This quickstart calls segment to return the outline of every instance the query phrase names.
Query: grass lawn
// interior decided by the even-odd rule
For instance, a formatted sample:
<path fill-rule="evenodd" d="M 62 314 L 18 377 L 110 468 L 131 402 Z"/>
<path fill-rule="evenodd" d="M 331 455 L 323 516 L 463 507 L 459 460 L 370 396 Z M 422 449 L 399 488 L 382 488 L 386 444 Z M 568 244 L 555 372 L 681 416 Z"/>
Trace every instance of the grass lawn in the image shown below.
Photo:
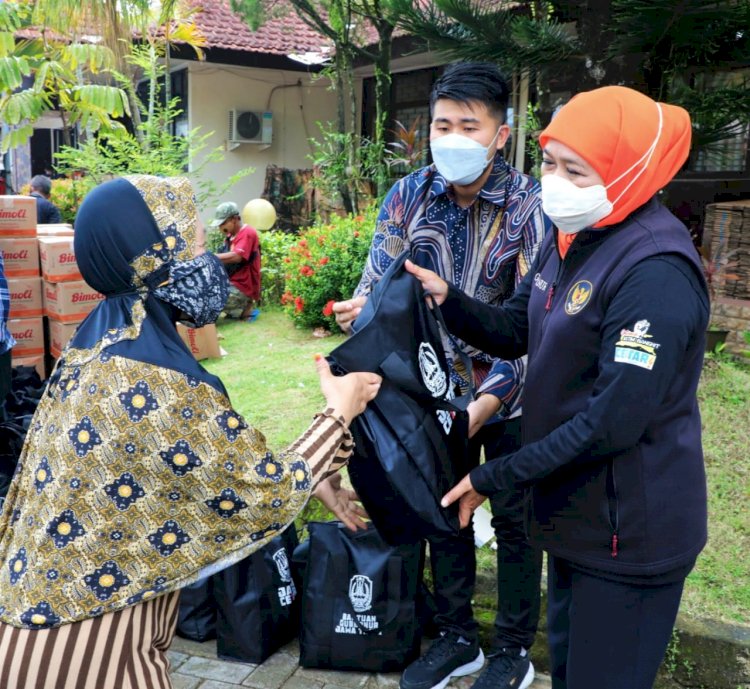
<path fill-rule="evenodd" d="M 746 623 L 750 609 L 750 524 L 747 518 L 750 495 L 750 367 L 719 358 L 707 361 L 700 389 L 700 396 L 704 430 L 704 447 L 709 486 L 709 542 L 687 582 L 681 612 L 691 616 Z M 220 323 L 221 344 L 228 353 L 223 359 L 204 362 L 206 368 L 223 379 L 236 409 L 265 434 L 271 449 L 280 450 L 293 441 L 306 427 L 315 412 L 322 408 L 323 398 L 318 387 L 312 354 L 318 352 L 327 353 L 343 340 L 341 334 L 322 339 L 314 338 L 309 330 L 297 330 L 285 314 L 265 309 L 259 319 L 252 324 L 232 322 Z M 314 500 L 302 518 L 328 518 Z M 480 566 L 494 567 L 494 552 L 480 554 Z"/>

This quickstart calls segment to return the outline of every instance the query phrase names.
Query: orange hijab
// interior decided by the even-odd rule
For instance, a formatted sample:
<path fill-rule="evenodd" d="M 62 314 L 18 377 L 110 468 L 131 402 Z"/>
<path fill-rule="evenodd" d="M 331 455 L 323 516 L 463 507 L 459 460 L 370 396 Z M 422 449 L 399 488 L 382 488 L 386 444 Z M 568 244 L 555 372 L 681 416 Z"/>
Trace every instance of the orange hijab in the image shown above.
<path fill-rule="evenodd" d="M 619 86 L 608 86 L 577 95 L 560 110 L 540 136 L 540 143 L 543 148 L 549 139 L 553 139 L 569 147 L 590 164 L 603 179 L 607 190 L 607 196 L 614 206 L 613 212 L 593 226 L 599 228 L 618 223 L 644 204 L 670 181 L 683 165 L 688 156 L 691 139 L 691 124 L 689 114 L 681 107 L 657 102 L 645 95 L 632 89 Z"/>

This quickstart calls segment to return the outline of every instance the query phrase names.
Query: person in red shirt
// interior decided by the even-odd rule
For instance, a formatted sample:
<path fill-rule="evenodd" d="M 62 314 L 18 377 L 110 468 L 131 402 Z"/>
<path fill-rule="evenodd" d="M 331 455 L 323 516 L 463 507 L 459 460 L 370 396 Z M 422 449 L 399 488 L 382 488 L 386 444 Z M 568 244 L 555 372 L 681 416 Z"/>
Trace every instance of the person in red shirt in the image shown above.
<path fill-rule="evenodd" d="M 215 254 L 226 268 L 230 281 L 230 293 L 224 311 L 228 317 L 251 321 L 256 319 L 260 312 L 255 305 L 260 304 L 261 290 L 261 249 L 257 231 L 248 225 L 243 225 L 238 206 L 232 202 L 224 202 L 217 207 L 214 218 L 210 224 L 212 228 L 218 229 L 225 235 L 226 241 L 222 252 Z"/>

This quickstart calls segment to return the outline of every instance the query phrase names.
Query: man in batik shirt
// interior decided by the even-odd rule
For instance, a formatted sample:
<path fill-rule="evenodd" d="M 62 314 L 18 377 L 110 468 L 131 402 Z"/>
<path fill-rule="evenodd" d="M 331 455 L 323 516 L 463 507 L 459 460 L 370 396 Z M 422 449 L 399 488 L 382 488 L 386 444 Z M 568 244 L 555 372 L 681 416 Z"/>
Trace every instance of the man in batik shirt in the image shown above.
<path fill-rule="evenodd" d="M 501 152 L 511 132 L 506 122 L 509 89 L 495 65 L 484 63 L 458 63 L 448 68 L 432 89 L 430 143 L 434 164 L 408 175 L 393 186 L 382 205 L 367 264 L 353 299 L 333 305 L 339 325 L 348 332 L 373 286 L 399 254 L 408 248 L 415 263 L 434 271 L 469 294 L 489 304 L 500 304 L 510 297 L 532 263 L 550 223 L 542 212 L 539 182 L 509 166 Z M 533 682 L 534 672 L 526 651 L 534 641 L 539 613 L 541 555 L 526 542 L 523 520 L 525 493 L 520 491 L 492 497 L 493 520 L 498 546 L 498 610 L 488 666 L 474 685 L 474 689 L 523 689 Z M 484 662 L 471 605 L 476 567 L 472 526 L 456 537 L 431 537 L 429 541 L 438 613 L 435 620 L 442 634 L 423 655 L 404 671 L 400 689 L 431 689 L 445 686 L 450 678 L 479 670 Z M 526 359 L 505 362 L 461 343 L 461 348 L 472 358 L 476 397 L 470 404 L 470 467 L 478 463 L 482 449 L 487 460 L 512 452 L 520 445 L 521 399 Z M 470 386 L 467 373 L 446 342 L 454 385 L 465 393 Z"/>

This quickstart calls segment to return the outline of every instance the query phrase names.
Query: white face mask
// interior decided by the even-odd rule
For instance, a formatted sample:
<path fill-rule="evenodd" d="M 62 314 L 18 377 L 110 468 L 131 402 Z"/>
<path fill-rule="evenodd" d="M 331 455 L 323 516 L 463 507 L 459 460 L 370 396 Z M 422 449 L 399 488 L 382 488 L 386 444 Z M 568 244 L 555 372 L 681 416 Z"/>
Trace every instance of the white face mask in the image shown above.
<path fill-rule="evenodd" d="M 658 129 L 654 141 L 640 159 L 607 186 L 599 184 L 586 187 L 579 187 L 567 179 L 554 174 L 544 175 L 541 180 L 542 209 L 562 233 L 571 234 L 592 226 L 612 213 L 615 205 L 648 167 L 661 135 L 663 123 L 661 107 L 657 102 L 659 117 Z M 610 202 L 606 191 L 642 163 L 643 166 L 614 201 Z"/>
<path fill-rule="evenodd" d="M 430 147 L 434 163 L 438 171 L 448 182 L 460 186 L 472 184 L 480 177 L 494 156 L 496 148 L 495 143 L 500 131 L 500 127 L 488 147 L 468 137 L 454 133 L 448 134 L 430 142 Z"/>
<path fill-rule="evenodd" d="M 554 174 L 547 174 L 542 177 L 541 184 L 542 207 L 544 211 L 557 228 L 563 233 L 571 234 L 591 226 L 611 213 L 614 205 L 607 198 L 606 188 L 602 185 L 598 184 L 586 187 L 579 187 L 567 179 Z"/>

